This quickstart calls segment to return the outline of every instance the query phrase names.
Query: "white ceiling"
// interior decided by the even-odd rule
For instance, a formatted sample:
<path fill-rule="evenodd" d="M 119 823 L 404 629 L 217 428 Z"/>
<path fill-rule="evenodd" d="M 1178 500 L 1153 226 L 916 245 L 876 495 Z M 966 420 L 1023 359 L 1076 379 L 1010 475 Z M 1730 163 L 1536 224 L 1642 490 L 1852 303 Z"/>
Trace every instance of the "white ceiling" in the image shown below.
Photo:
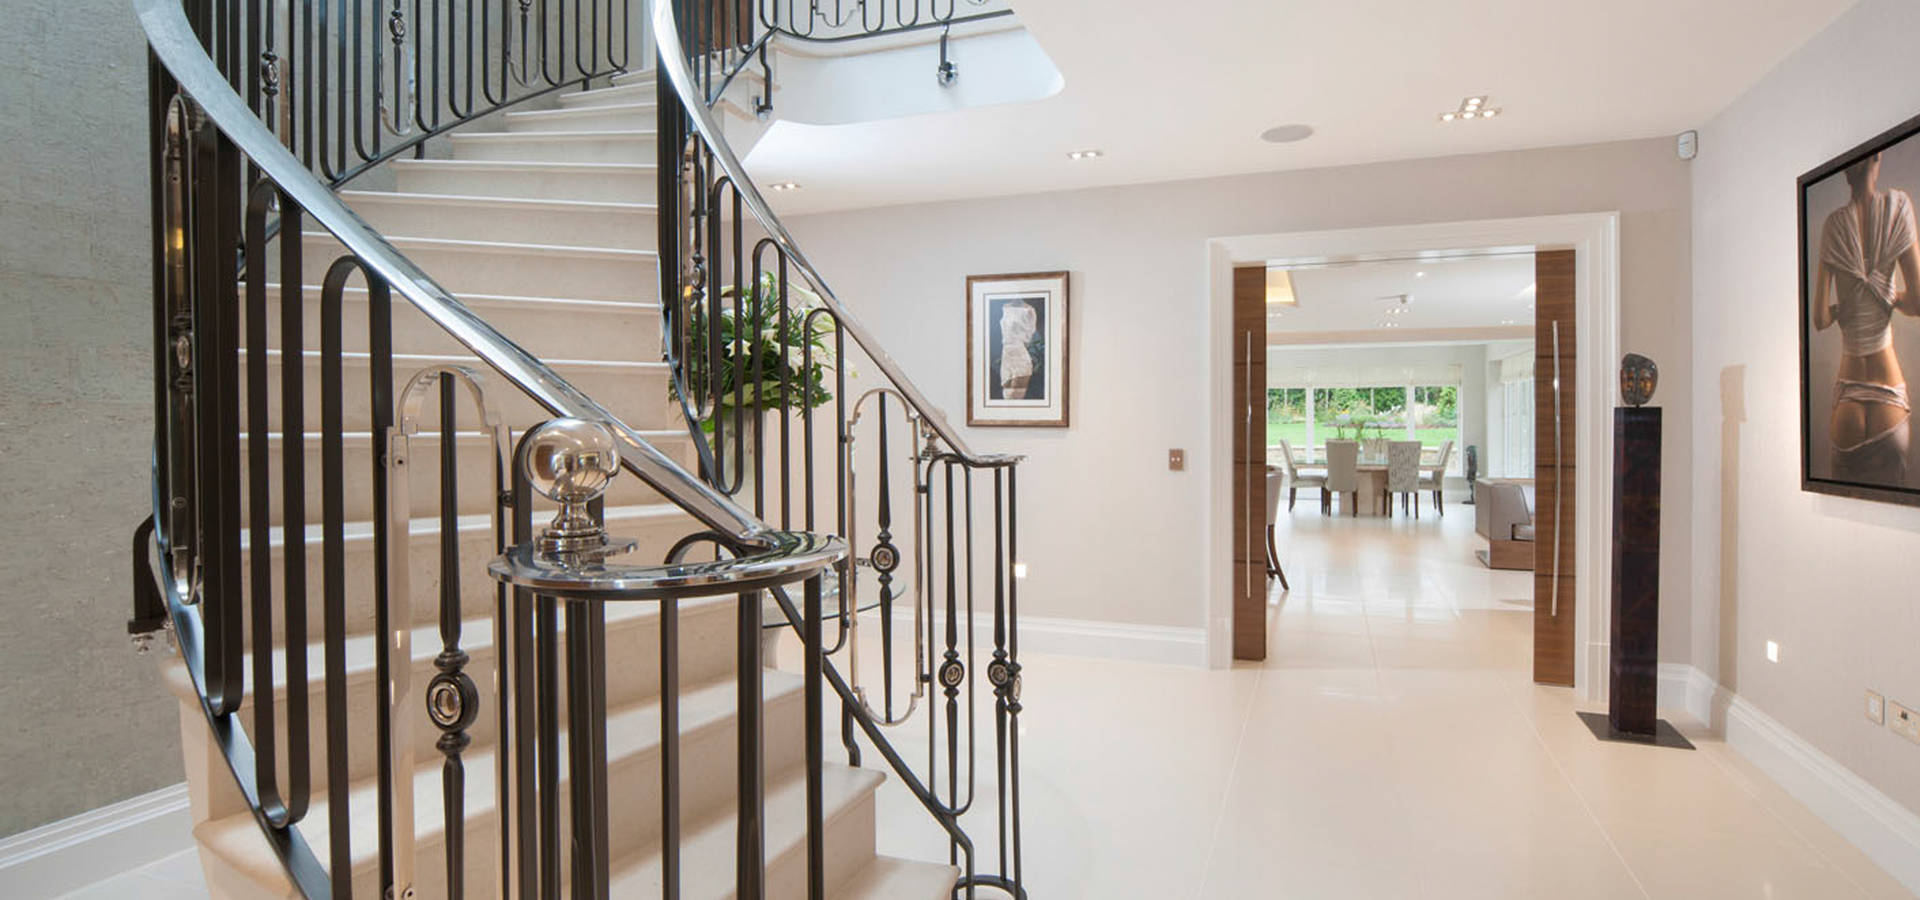
<path fill-rule="evenodd" d="M 1281 344 L 1422 341 L 1450 335 L 1458 339 L 1506 337 L 1532 333 L 1534 261 L 1531 253 L 1457 258 L 1356 263 L 1291 269 L 1297 307 L 1269 304 L 1269 343 Z M 1393 299 L 1401 295 L 1407 295 L 1404 305 Z"/>
<path fill-rule="evenodd" d="M 1064 76 L 1064 90 L 1040 101 L 837 126 L 775 125 L 748 157 L 756 178 L 805 185 L 774 200 L 782 212 L 792 213 L 1673 135 L 1705 121 L 1856 0 L 1186 0 L 1177 4 L 1080 0 L 1013 0 L 1019 16 Z M 1479 93 L 1505 112 L 1497 120 L 1442 124 L 1436 115 Z M 1303 142 L 1279 145 L 1260 141 L 1260 132 L 1287 122 L 1310 124 L 1317 133 Z M 1090 146 L 1106 151 L 1099 160 L 1069 161 L 1065 152 Z"/>

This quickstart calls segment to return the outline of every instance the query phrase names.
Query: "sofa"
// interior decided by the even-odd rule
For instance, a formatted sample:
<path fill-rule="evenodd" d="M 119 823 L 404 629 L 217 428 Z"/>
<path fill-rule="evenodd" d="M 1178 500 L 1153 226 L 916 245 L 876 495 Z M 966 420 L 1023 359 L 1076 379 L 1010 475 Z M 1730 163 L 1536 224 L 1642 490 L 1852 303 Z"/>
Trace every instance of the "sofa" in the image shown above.
<path fill-rule="evenodd" d="M 1475 531 L 1488 540 L 1488 548 L 1475 553 L 1488 568 L 1531 571 L 1534 567 L 1534 486 L 1531 480 L 1505 479 L 1480 479 L 1474 485 Z"/>

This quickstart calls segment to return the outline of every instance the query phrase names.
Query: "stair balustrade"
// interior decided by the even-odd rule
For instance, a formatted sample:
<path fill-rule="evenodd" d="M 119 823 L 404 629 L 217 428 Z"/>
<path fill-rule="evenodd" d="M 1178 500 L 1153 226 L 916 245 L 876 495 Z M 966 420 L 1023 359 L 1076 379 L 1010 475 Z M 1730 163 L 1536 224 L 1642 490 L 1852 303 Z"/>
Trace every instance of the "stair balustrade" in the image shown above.
<path fill-rule="evenodd" d="M 164 633 L 184 670 L 184 701 L 203 718 L 214 786 L 252 827 L 195 829 L 204 850 L 240 870 L 232 840 L 261 843 L 273 865 L 215 887 L 220 896 L 554 897 L 664 896 L 723 888 L 740 897 L 908 896 L 914 889 L 970 897 L 983 887 L 1024 898 L 1019 849 L 1015 458 L 974 455 L 805 261 L 719 134 L 692 66 L 726 55 L 729 41 L 684 42 L 668 5 L 643 18 L 628 0 L 133 0 L 150 45 L 155 424 L 152 515 L 133 534 L 134 614 L 128 626 L 142 648 Z M 339 188 L 498 112 L 556 93 L 637 75 L 660 34 L 658 253 L 667 372 L 697 455 L 691 468 L 623 418 L 631 398 L 587 393 L 457 298 L 344 202 Z M 705 290 L 704 259 L 735 258 L 711 282 L 741 284 L 744 213 L 768 236 L 754 254 L 780 273 L 778 314 L 801 283 L 822 300 L 802 328 L 824 327 L 871 358 L 887 384 L 850 407 L 841 369 L 830 423 L 803 416 L 796 427 L 834 442 L 824 453 L 779 425 L 780 465 L 773 468 L 758 417 L 750 469 L 739 425 L 700 432 L 701 409 L 755 407 L 722 391 L 692 347 L 696 321 L 711 342 L 725 292 Z M 834 853 L 835 820 L 870 806 L 878 777 L 857 768 L 870 747 L 948 835 L 950 868 Z M 677 529 L 660 565 L 618 556 L 602 492 L 617 463 L 684 517 L 622 518 Z M 880 633 L 878 683 L 858 676 L 864 571 Z M 763 657 L 764 628 L 791 629 L 803 651 L 797 684 Z M 997 866 L 986 872 L 967 827 L 990 790 Z M 903 675 L 894 662 L 896 599 L 911 604 L 915 663 Z M 774 729 L 795 706 L 804 735 L 791 780 Z M 826 693 L 838 699 L 846 768 L 827 762 Z M 979 697 L 992 697 L 993 765 L 977 763 Z M 893 739 L 925 727 L 927 761 L 916 769 Z M 658 795 L 636 799 L 633 772 L 650 766 Z M 730 797 L 729 809 L 683 803 L 693 790 Z M 463 354 L 412 352 L 422 331 Z M 862 459 L 878 466 L 870 501 L 860 496 Z M 889 449 L 889 428 L 915 442 L 906 459 Z M 875 542 L 855 561 L 846 549 L 871 526 Z M 913 538 L 896 537 L 896 510 L 911 510 Z M 554 524 L 536 533 L 534 518 L 558 503 Z M 731 642 L 705 634 L 730 619 Z M 732 753 L 710 752 L 730 727 Z M 704 815 L 731 817 L 723 836 Z"/>

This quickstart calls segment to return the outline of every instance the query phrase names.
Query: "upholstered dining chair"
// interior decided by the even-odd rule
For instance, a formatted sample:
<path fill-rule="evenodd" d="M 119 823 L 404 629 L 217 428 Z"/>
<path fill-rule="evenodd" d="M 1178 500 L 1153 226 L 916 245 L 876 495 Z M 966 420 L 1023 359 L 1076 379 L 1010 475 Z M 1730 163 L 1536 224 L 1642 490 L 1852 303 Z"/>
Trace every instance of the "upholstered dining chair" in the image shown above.
<path fill-rule="evenodd" d="M 1279 507 L 1279 491 L 1282 481 L 1288 477 L 1287 473 L 1278 468 L 1269 466 L 1267 472 L 1267 516 L 1265 536 L 1266 540 L 1266 575 L 1270 578 L 1278 578 L 1283 590 L 1291 590 L 1277 554 L 1276 541 L 1276 529 Z"/>
<path fill-rule="evenodd" d="M 1331 515 L 1333 494 L 1348 493 L 1347 509 L 1351 515 L 1357 515 L 1358 491 L 1359 487 L 1358 470 L 1359 442 L 1351 440 L 1328 440 L 1326 446 L 1328 467 L 1322 494 L 1322 515 Z"/>
<path fill-rule="evenodd" d="M 1287 485 L 1287 508 L 1289 512 L 1293 511 L 1297 495 L 1297 490 L 1302 487 L 1317 488 L 1325 493 L 1326 477 L 1324 473 L 1303 473 L 1297 465 L 1290 442 L 1282 438 L 1281 444 L 1284 469 Z M 1273 491 L 1275 503 L 1277 503 L 1277 491 Z"/>
<path fill-rule="evenodd" d="M 1423 475 L 1421 482 L 1421 489 L 1431 491 L 1434 506 L 1439 515 L 1444 516 L 1443 491 L 1445 474 L 1455 442 L 1450 439 L 1443 442 L 1439 448 L 1437 464 L 1427 469 Z"/>
<path fill-rule="evenodd" d="M 1396 495 L 1400 499 L 1403 513 L 1407 511 L 1409 497 L 1413 498 L 1413 514 L 1418 518 L 1418 492 L 1420 488 L 1420 468 L 1421 444 L 1417 441 L 1392 441 L 1387 445 L 1386 488 L 1382 498 L 1383 514 L 1391 515 L 1392 500 Z"/>

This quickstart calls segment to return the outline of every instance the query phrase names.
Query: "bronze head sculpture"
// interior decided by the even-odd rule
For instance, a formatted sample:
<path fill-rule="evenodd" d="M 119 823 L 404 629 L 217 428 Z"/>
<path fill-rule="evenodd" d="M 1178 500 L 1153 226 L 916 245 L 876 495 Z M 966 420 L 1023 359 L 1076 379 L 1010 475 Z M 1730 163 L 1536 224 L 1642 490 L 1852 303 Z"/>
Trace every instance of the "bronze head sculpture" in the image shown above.
<path fill-rule="evenodd" d="M 1650 359 L 1637 353 L 1627 353 L 1622 361 L 1620 375 L 1620 386 L 1623 398 L 1628 405 L 1638 407 L 1645 405 L 1651 398 L 1657 385 L 1658 375 L 1657 365 Z"/>

